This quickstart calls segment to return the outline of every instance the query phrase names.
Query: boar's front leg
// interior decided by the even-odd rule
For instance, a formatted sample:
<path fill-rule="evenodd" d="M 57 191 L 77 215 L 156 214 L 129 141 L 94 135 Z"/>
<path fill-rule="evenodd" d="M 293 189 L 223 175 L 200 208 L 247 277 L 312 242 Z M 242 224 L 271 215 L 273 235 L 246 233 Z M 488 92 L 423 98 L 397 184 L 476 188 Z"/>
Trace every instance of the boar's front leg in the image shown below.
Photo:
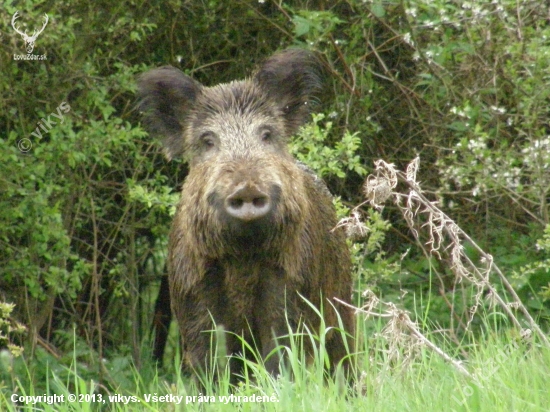
<path fill-rule="evenodd" d="M 215 327 L 223 327 L 226 331 L 234 329 L 231 323 L 232 309 L 228 303 L 223 284 L 223 277 L 217 267 L 211 267 L 206 273 L 204 277 L 194 288 L 183 293 L 173 294 L 171 298 L 173 307 L 181 334 L 184 356 L 184 369 L 204 372 L 211 369 L 213 359 L 210 352 L 217 345 Z M 231 350 L 235 347 L 234 338 L 231 334 L 226 333 L 225 339 L 228 347 L 221 351 L 231 355 Z"/>
<path fill-rule="evenodd" d="M 288 285 L 283 271 L 274 271 L 263 277 L 259 285 L 258 302 L 255 309 L 255 322 L 258 326 L 259 342 L 261 349 L 261 355 L 264 360 L 266 369 L 275 376 L 281 372 L 280 367 L 283 356 L 283 350 L 274 350 L 280 346 L 290 346 L 288 336 L 291 330 L 295 331 L 299 322 L 299 315 L 296 301 L 298 297 L 296 290 L 296 285 Z"/>

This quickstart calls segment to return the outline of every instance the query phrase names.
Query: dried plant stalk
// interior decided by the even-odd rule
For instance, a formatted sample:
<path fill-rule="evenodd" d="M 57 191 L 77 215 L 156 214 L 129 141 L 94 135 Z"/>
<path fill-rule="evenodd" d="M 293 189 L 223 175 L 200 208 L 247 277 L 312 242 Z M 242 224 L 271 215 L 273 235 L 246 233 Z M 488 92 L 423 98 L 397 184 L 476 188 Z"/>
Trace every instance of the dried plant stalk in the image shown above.
<path fill-rule="evenodd" d="M 370 316 L 390 318 L 382 333 L 388 341 L 390 345 L 390 357 L 394 357 L 397 352 L 396 346 L 402 339 L 400 336 L 402 330 L 407 330 L 416 341 L 416 343 L 427 347 L 451 364 L 460 372 L 469 377 L 473 377 L 460 361 L 454 359 L 421 333 L 417 325 L 410 318 L 408 312 L 399 309 L 392 303 L 382 302 L 376 297 L 372 291 L 366 291 L 375 297 L 367 301 L 366 307 L 361 308 L 357 308 L 337 298 L 333 298 L 341 304 L 351 308 L 355 309 L 356 313 L 361 313 Z M 380 304 L 384 305 L 388 309 L 383 313 L 373 312 L 374 307 Z M 407 345 L 410 353 L 415 344 Z"/>
<path fill-rule="evenodd" d="M 470 309 L 470 317 L 466 327 L 469 327 L 474 315 L 481 304 L 482 295 L 485 290 L 489 291 L 492 298 L 497 302 L 521 333 L 525 333 L 520 322 L 513 312 L 512 308 L 518 309 L 525 317 L 530 327 L 545 344 L 550 346 L 549 340 L 532 317 L 503 273 L 493 260 L 492 256 L 484 251 L 449 217 L 438 207 L 436 202 L 430 201 L 423 193 L 422 189 L 416 179 L 416 175 L 420 164 L 420 160 L 418 156 L 408 166 L 405 173 L 396 169 L 394 165 L 381 160 L 375 161 L 375 173 L 367 178 L 364 189 L 367 201 L 375 208 L 381 209 L 384 202 L 393 196 L 394 202 L 402 213 L 417 242 L 423 249 L 427 248 L 429 253 L 441 259 L 441 252 L 450 250 L 451 268 L 459 281 L 465 280 L 474 285 L 477 289 L 474 306 Z M 489 277 L 491 273 L 496 273 L 499 278 L 514 301 L 508 303 L 497 291 L 491 283 Z M 463 244 L 466 240 L 482 257 L 483 267 L 479 267 L 465 254 Z M 394 191 L 399 181 L 405 183 L 409 188 L 408 194 L 404 194 Z M 420 238 L 419 231 L 426 233 L 428 240 L 423 243 Z M 427 221 L 423 224 L 419 224 L 423 219 Z"/>

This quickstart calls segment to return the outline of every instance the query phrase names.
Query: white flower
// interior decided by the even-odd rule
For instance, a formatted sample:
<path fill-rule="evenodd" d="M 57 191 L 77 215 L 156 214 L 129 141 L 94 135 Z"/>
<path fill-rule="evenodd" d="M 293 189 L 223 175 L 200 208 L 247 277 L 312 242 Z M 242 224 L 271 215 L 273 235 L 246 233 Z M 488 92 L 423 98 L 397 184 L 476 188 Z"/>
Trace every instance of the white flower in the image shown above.
<path fill-rule="evenodd" d="M 403 39 L 405 42 L 406 43 L 412 46 L 414 46 L 414 42 L 411 38 L 411 34 L 408 32 L 403 35 Z"/>
<path fill-rule="evenodd" d="M 505 108 L 492 105 L 491 107 L 490 105 L 491 110 L 492 110 L 498 113 L 498 114 L 502 114 L 506 113 L 506 109 Z"/>
<path fill-rule="evenodd" d="M 417 15 L 417 9 L 415 7 L 411 7 L 413 8 L 407 9 L 405 10 L 406 14 L 412 17 L 416 17 Z"/>

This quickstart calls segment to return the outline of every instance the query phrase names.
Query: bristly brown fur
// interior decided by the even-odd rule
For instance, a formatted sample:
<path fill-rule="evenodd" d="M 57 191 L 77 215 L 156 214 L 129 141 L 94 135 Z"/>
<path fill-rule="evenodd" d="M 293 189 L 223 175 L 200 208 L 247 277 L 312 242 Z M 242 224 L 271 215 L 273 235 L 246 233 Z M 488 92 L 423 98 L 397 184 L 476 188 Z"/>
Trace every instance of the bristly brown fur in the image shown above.
<path fill-rule="evenodd" d="M 276 346 L 275 336 L 283 343 L 281 336 L 287 335 L 287 319 L 294 328 L 304 323 L 313 330 L 319 329 L 320 319 L 300 295 L 306 298 L 324 313 L 326 326 L 338 327 L 337 315 L 330 303 L 335 297 L 349 302 L 352 287 L 350 258 L 342 229 L 332 231 L 337 222 L 331 197 L 323 183 L 310 171 L 291 156 L 286 146 L 287 140 L 307 118 L 311 96 L 320 88 L 320 62 L 313 54 L 304 50 L 292 49 L 274 55 L 266 61 L 250 79 L 205 88 L 174 68 L 156 68 L 139 79 L 141 105 L 150 131 L 163 136 L 167 157 L 185 155 L 190 165 L 190 172 L 182 188 L 182 195 L 170 234 L 168 259 L 171 301 L 181 333 L 187 365 L 195 369 L 204 369 L 210 348 L 210 336 L 206 332 L 213 329 L 212 320 L 234 334 L 226 335 L 228 353 L 240 353 L 243 345 L 232 335 L 241 335 L 266 358 Z M 345 359 L 346 349 L 340 333 L 333 331 L 328 335 L 327 348 L 334 365 Z M 240 193 L 251 194 L 250 206 L 254 211 L 249 220 L 234 214 L 230 203 Z M 354 328 L 353 314 L 347 307 L 339 311 L 346 331 L 352 335 Z M 270 356 L 265 365 L 275 373 L 279 366 L 279 358 Z M 232 364 L 232 371 L 238 374 L 238 364 Z"/>

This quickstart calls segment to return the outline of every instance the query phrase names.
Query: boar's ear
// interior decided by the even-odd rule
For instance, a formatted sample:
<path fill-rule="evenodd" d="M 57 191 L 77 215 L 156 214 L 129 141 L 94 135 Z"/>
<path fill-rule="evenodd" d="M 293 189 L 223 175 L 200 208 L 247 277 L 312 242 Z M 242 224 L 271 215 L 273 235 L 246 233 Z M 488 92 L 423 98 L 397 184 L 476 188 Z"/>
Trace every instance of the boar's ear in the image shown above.
<path fill-rule="evenodd" d="M 188 113 L 193 106 L 202 86 L 176 68 L 169 66 L 164 66 L 145 73 L 138 78 L 139 109 L 144 113 L 144 123 L 150 133 L 164 138 L 163 143 L 166 156 L 169 160 L 183 153 L 184 149 L 183 132 L 185 119 Z"/>
<path fill-rule="evenodd" d="M 321 88 L 321 81 L 322 65 L 317 56 L 306 50 L 296 48 L 283 51 L 272 56 L 265 62 L 253 78 L 257 83 L 273 100 L 285 117 L 287 136 L 295 133 L 300 125 L 306 120 L 309 110 L 312 95 Z"/>

